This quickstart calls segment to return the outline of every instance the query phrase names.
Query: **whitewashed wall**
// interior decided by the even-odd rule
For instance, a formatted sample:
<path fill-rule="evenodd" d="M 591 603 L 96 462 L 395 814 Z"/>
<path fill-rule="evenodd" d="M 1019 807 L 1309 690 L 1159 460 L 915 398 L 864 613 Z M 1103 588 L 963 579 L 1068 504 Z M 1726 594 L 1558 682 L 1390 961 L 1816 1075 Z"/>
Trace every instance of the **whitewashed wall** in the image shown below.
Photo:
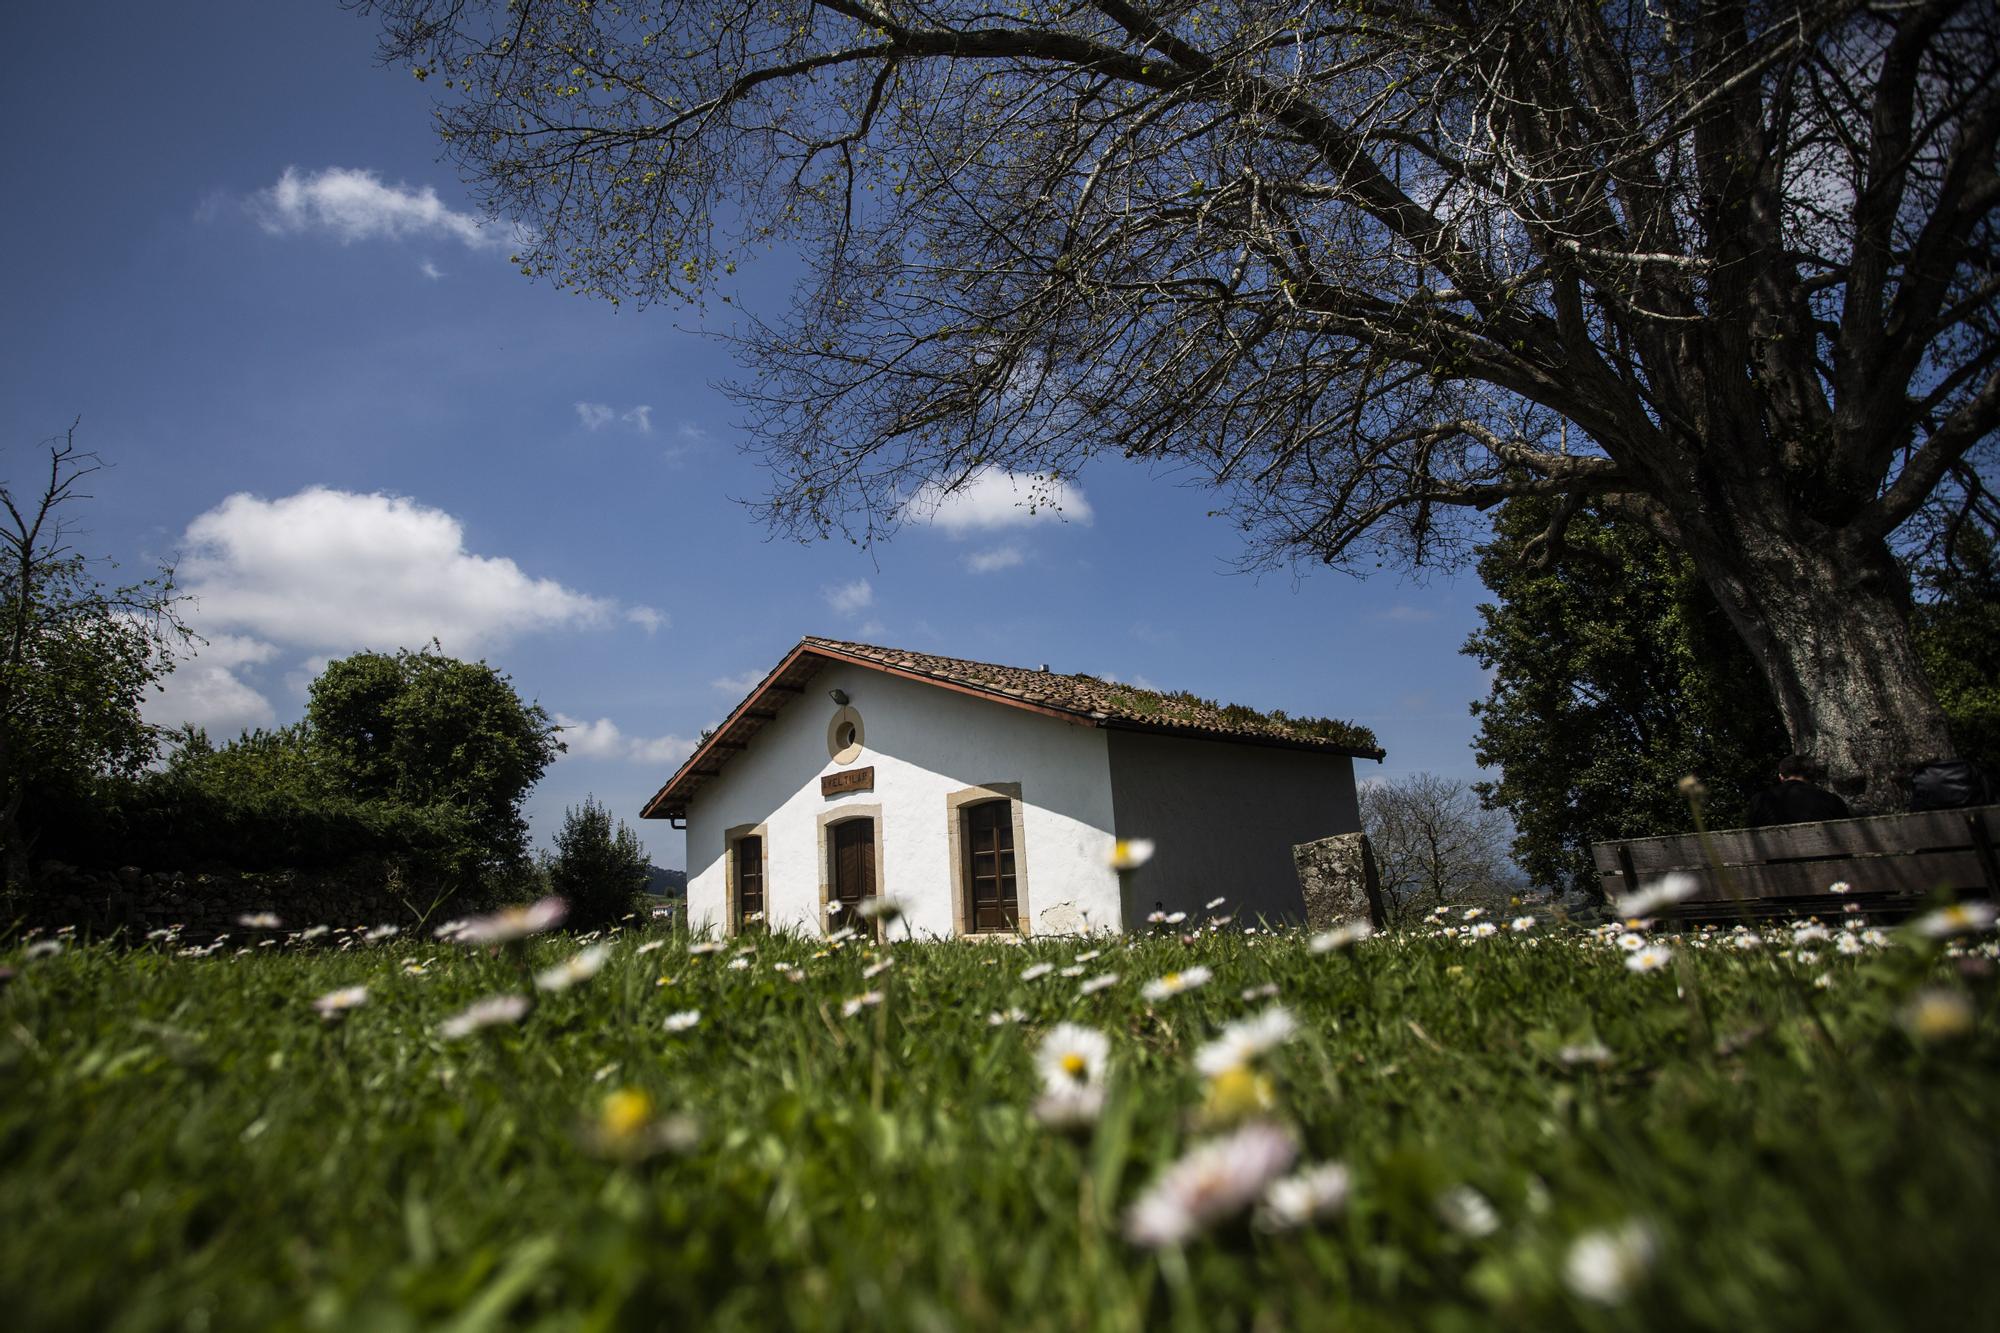
<path fill-rule="evenodd" d="M 687 828 L 689 921 L 722 932 L 726 907 L 724 830 L 744 825 L 767 824 L 767 919 L 773 929 L 821 930 L 818 816 L 842 805 L 880 806 L 877 867 L 881 890 L 908 904 L 914 934 L 948 936 L 955 930 L 946 795 L 966 788 L 1012 782 L 1021 784 L 1026 895 L 1024 914 L 1032 933 L 1065 933 L 1086 928 L 1117 929 L 1121 918 L 1117 878 L 1108 868 L 1114 826 L 1106 732 L 860 668 L 830 664 L 691 801 Z M 845 689 L 863 720 L 865 750 L 850 766 L 829 759 L 825 733 L 836 709 L 828 694 L 834 688 Z M 874 790 L 822 798 L 819 777 L 873 765 Z"/>
<path fill-rule="evenodd" d="M 1226 896 L 1239 917 L 1302 921 L 1304 904 L 1291 855 L 1292 845 L 1360 829 L 1352 760 L 1344 755 L 1114 730 L 1108 733 L 1117 835 L 1156 842 L 1155 858 L 1132 877 L 1126 924 L 1134 926 L 1159 904 L 1166 910 L 1194 913 L 1214 897 Z"/>

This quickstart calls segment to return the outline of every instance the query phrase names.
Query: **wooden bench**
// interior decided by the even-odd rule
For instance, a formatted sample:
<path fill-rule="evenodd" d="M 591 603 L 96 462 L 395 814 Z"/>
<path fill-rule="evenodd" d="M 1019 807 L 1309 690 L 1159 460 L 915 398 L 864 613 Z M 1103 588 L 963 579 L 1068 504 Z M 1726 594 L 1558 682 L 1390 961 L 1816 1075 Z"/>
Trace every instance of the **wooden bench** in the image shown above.
<path fill-rule="evenodd" d="M 2000 899 L 2000 805 L 1713 832 L 1705 838 L 1691 834 L 1596 843 L 1591 847 L 1600 885 L 1609 902 L 1677 872 L 1694 877 L 1699 887 L 1692 897 L 1655 915 L 1691 924 L 1863 913 L 1872 918 L 1897 919 L 1912 913 L 1934 895 Z M 1843 881 L 1851 887 L 1844 895 L 1830 892 L 1830 886 Z"/>

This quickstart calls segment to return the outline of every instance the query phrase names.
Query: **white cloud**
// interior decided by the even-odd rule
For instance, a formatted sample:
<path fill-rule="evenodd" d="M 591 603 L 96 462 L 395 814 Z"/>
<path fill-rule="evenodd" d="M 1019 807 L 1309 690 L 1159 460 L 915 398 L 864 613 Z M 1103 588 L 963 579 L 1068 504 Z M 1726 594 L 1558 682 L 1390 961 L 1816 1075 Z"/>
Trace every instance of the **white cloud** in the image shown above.
<path fill-rule="evenodd" d="M 874 601 L 873 589 L 869 581 L 865 578 L 842 584 L 822 587 L 822 594 L 828 606 L 838 615 L 851 615 L 872 605 Z"/>
<path fill-rule="evenodd" d="M 524 573 L 511 559 L 470 554 L 458 519 L 408 498 L 313 487 L 281 500 L 266 500 L 246 494 L 233 495 L 189 525 L 184 538 L 189 552 L 180 567 L 183 584 L 196 599 L 196 618 L 203 629 L 249 633 L 295 647 L 334 653 L 366 648 L 420 647 L 435 636 L 449 652 L 472 655 L 524 633 L 600 626 L 607 623 L 615 604 Z"/>
<path fill-rule="evenodd" d="M 921 488 L 905 505 L 903 512 L 911 521 L 935 526 L 956 539 L 971 533 L 1021 526 L 1039 521 L 1072 521 L 1088 524 L 1094 513 L 1081 489 L 1068 481 L 1010 472 L 997 467 L 984 467 L 973 473 L 962 485 L 948 492 L 935 484 Z"/>
<path fill-rule="evenodd" d="M 426 277 L 434 281 L 443 279 L 447 274 L 437 266 L 434 262 L 427 258 L 420 265 L 420 271 Z"/>
<path fill-rule="evenodd" d="M 568 756 L 656 765 L 677 765 L 693 753 L 696 741 L 671 735 L 652 738 L 628 736 L 607 716 L 586 722 L 558 712 L 556 720 Z"/>
<path fill-rule="evenodd" d="M 1422 608 L 1407 604 L 1398 604 L 1376 613 L 1375 618 L 1398 623 L 1421 623 L 1436 619 L 1437 613 L 1433 610 Z"/>
<path fill-rule="evenodd" d="M 886 628 L 881 621 L 871 618 L 859 625 L 854 632 L 865 639 L 880 639 L 886 635 Z"/>
<path fill-rule="evenodd" d="M 328 232 L 344 243 L 364 240 L 432 237 L 455 240 L 471 249 L 492 249 L 520 245 L 525 239 L 515 228 L 451 209 L 439 198 L 434 188 L 385 184 L 373 170 L 333 167 L 305 175 L 288 166 L 274 185 L 251 196 L 251 210 L 265 230 L 279 235 L 314 231 Z"/>
<path fill-rule="evenodd" d="M 364 649 L 420 648 L 434 638 L 452 655 L 474 657 L 528 633 L 605 629 L 621 619 L 653 633 L 671 623 L 665 613 L 646 605 L 625 606 L 528 575 L 511 559 L 468 552 L 463 525 L 452 515 L 404 497 L 314 487 L 278 500 L 235 494 L 188 524 L 178 574 L 192 601 L 188 619 L 209 642 L 173 673 L 148 707 L 147 720 L 170 726 L 189 720 L 221 734 L 275 721 L 275 710 L 249 677 L 282 653 L 297 664 L 282 681 L 299 695 L 331 658 Z"/>
<path fill-rule="evenodd" d="M 739 696 L 746 696 L 761 683 L 766 673 L 752 670 L 737 675 L 714 678 L 711 682 L 713 688 L 723 693 Z"/>
<path fill-rule="evenodd" d="M 183 659 L 163 681 L 161 691 L 148 695 L 141 710 L 147 721 L 168 727 L 188 723 L 207 729 L 215 741 L 231 739 L 246 729 L 275 724 L 275 711 L 268 698 L 234 674 L 237 668 L 270 660 L 277 652 L 275 645 L 245 636 L 213 634 L 192 659 Z"/>
<path fill-rule="evenodd" d="M 1009 545 L 970 554 L 965 558 L 966 567 L 974 574 L 990 573 L 1019 566 L 1025 561 L 1024 553 L 1016 546 Z"/>
<path fill-rule="evenodd" d="M 585 430 L 596 432 L 615 421 L 622 422 L 642 434 L 652 434 L 651 406 L 642 403 L 621 411 L 610 404 L 588 401 L 578 401 L 573 404 L 580 424 Z"/>

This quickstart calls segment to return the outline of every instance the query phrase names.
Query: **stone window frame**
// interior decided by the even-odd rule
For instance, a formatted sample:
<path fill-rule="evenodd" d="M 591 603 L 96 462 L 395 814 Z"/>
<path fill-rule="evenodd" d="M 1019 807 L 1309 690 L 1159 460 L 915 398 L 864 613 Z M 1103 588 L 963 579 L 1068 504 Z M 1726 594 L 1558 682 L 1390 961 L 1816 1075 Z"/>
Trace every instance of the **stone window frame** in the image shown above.
<path fill-rule="evenodd" d="M 827 747 L 829 756 L 833 762 L 842 766 L 849 766 L 862 755 L 866 744 L 865 725 L 859 712 L 851 705 L 844 705 L 839 707 L 829 722 L 827 730 Z M 852 725 L 855 734 L 852 742 L 844 746 L 839 743 L 841 728 L 846 725 Z"/>
<path fill-rule="evenodd" d="M 831 830 L 835 825 L 859 818 L 871 818 L 874 822 L 874 873 L 873 896 L 879 897 L 885 895 L 885 852 L 886 840 L 883 808 L 880 803 L 839 804 L 818 813 L 816 820 L 818 879 L 818 924 L 822 934 L 830 935 L 838 928 L 829 922 L 826 909 L 833 896 L 833 878 Z M 863 924 L 841 921 L 840 926 L 852 925 L 865 933 Z"/>
<path fill-rule="evenodd" d="M 770 843 L 767 823 L 735 825 L 725 829 L 723 835 L 725 844 L 724 871 L 725 906 L 724 929 L 725 938 L 738 936 L 741 932 L 737 872 L 738 848 L 741 839 L 754 836 L 760 839 L 759 867 L 762 874 L 764 905 L 764 925 L 768 928 L 771 920 Z"/>
<path fill-rule="evenodd" d="M 1007 932 L 973 930 L 964 838 L 964 808 L 1003 798 L 1009 802 L 1012 827 L 1016 905 L 1016 932 L 1021 936 L 1032 935 L 1027 852 L 1024 825 L 1025 806 L 1020 782 L 992 782 L 947 793 L 945 800 L 954 933 L 958 937 L 985 938 L 1012 938 Z"/>

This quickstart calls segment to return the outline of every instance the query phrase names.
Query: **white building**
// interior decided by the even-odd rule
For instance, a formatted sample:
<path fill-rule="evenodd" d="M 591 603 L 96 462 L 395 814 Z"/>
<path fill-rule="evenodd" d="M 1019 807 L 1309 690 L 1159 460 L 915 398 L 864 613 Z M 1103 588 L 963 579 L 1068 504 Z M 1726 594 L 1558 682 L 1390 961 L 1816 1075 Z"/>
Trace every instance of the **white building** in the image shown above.
<path fill-rule="evenodd" d="M 1369 733 L 1348 724 L 1268 715 L 1100 680 L 809 637 L 780 662 L 645 806 L 642 815 L 686 824 L 690 925 L 732 935 L 749 925 L 817 931 L 865 896 L 892 895 L 917 937 L 994 932 L 1063 933 L 1134 928 L 1155 910 L 1198 912 L 1206 901 L 1224 896 L 1241 919 L 1300 920 L 1304 910 L 1291 856 L 1292 845 L 1359 828 L 1352 759 L 1383 757 Z M 1157 844 L 1151 863 L 1122 880 L 1110 865 L 1115 840 L 1137 838 Z"/>

